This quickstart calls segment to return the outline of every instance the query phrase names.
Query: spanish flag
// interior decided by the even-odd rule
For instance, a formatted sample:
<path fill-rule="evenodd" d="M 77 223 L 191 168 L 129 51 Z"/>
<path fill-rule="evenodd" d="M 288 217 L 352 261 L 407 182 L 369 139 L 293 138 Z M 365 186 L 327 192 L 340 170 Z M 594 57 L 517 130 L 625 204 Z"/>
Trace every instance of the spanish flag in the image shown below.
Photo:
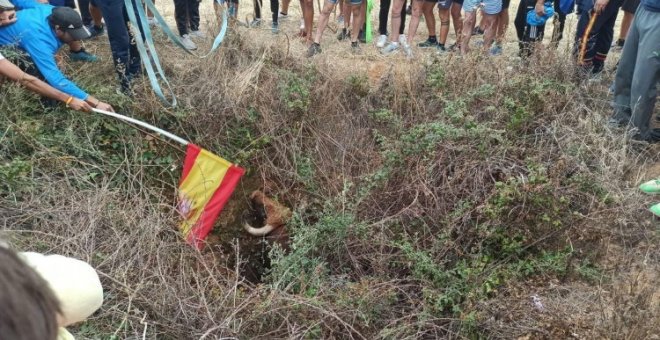
<path fill-rule="evenodd" d="M 181 181 L 179 185 L 178 210 L 184 218 L 180 228 L 187 242 L 198 249 L 202 248 L 204 239 L 212 229 L 216 219 L 234 190 L 245 170 L 208 151 L 189 142 L 187 149 Z"/>

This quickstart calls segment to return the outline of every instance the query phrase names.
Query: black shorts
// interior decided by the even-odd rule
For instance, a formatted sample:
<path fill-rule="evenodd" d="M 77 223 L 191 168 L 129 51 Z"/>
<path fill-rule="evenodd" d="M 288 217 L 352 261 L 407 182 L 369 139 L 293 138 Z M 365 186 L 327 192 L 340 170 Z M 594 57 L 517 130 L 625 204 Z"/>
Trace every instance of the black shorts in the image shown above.
<path fill-rule="evenodd" d="M 452 0 L 453 3 L 456 3 L 461 5 L 461 7 L 462 7 L 464 0 Z"/>
<path fill-rule="evenodd" d="M 502 0 L 502 9 L 508 9 L 510 5 L 510 0 Z"/>
<path fill-rule="evenodd" d="M 622 9 L 623 11 L 634 14 L 639 6 L 640 4 L 640 0 L 626 0 L 623 2 Z"/>

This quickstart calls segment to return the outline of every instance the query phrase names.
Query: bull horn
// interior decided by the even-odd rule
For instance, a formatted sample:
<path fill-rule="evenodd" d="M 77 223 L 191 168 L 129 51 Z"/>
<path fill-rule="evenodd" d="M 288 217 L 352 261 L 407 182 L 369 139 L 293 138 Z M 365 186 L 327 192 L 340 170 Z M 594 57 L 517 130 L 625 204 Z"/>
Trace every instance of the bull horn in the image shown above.
<path fill-rule="evenodd" d="M 267 224 L 263 227 L 259 228 L 255 228 L 251 226 L 248 222 L 244 222 L 243 226 L 246 231 L 250 234 L 254 236 L 263 236 L 267 235 L 272 232 L 272 231 L 276 228 L 271 225 Z"/>

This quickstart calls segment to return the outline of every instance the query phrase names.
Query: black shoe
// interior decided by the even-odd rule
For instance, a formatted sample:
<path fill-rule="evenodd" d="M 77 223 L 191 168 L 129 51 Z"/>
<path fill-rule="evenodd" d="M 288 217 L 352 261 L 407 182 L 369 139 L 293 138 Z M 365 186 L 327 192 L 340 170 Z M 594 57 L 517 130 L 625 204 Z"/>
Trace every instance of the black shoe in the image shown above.
<path fill-rule="evenodd" d="M 88 28 L 88 29 L 91 35 L 90 34 L 90 39 L 93 38 L 103 35 L 105 32 L 105 28 L 103 24 L 100 25 L 102 26 L 97 26 L 93 24 L 90 25 L 86 27 Z"/>
<path fill-rule="evenodd" d="M 418 47 L 423 48 L 437 47 L 438 46 L 438 42 L 436 39 L 432 39 L 430 38 L 425 41 L 418 44 Z"/>
<path fill-rule="evenodd" d="M 340 42 L 341 41 L 349 37 L 349 34 L 346 28 L 343 28 L 338 34 L 337 38 Z"/>
<path fill-rule="evenodd" d="M 475 27 L 474 32 L 473 30 L 473 35 L 482 35 L 484 34 L 484 30 L 483 30 L 479 27 Z"/>
<path fill-rule="evenodd" d="M 364 43 L 366 43 L 366 33 L 362 30 L 360 30 L 358 36 L 358 38 L 359 42 Z"/>
<path fill-rule="evenodd" d="M 408 5 L 406 9 L 406 14 L 408 15 L 412 15 L 412 6 L 410 5 Z"/>
<path fill-rule="evenodd" d="M 351 42 L 351 50 L 353 54 L 361 54 L 362 52 L 362 51 L 359 45 L 359 42 L 355 41 L 356 42 Z"/>
<path fill-rule="evenodd" d="M 319 43 L 312 43 L 308 49 L 307 56 L 309 58 L 310 58 L 322 52 L 322 50 Z"/>

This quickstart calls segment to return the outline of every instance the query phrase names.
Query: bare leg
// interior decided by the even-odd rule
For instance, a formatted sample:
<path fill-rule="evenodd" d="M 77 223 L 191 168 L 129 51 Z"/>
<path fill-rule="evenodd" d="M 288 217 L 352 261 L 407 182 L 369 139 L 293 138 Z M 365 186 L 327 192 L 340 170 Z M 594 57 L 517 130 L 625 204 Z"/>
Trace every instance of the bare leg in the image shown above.
<path fill-rule="evenodd" d="M 314 43 L 320 44 L 321 38 L 329 20 L 330 15 L 335 7 L 335 4 L 327 0 L 326 0 L 322 9 L 320 15 L 318 19 L 318 25 L 315 38 L 314 39 Z"/>
<path fill-rule="evenodd" d="M 391 9 L 391 36 L 390 41 L 397 43 L 399 42 L 399 34 L 398 34 L 401 24 L 401 12 L 403 8 L 404 0 L 394 0 Z"/>
<path fill-rule="evenodd" d="M 441 45 L 445 45 L 448 35 L 449 31 L 450 19 L 450 10 L 448 9 L 439 9 L 440 27 L 439 42 Z"/>
<path fill-rule="evenodd" d="M 281 8 L 280 12 L 284 14 L 288 14 L 288 11 L 291 0 L 281 0 Z"/>
<path fill-rule="evenodd" d="M 361 11 L 362 3 L 366 4 L 366 0 L 363 0 L 361 4 L 353 5 L 352 3 L 351 7 L 351 11 L 353 16 L 353 19 L 351 31 L 351 42 L 353 43 L 358 41 L 359 32 L 362 26 L 363 22 L 361 15 L 360 16 Z"/>
<path fill-rule="evenodd" d="M 497 14 L 493 15 L 483 13 L 483 18 L 482 22 L 484 26 L 484 48 L 487 54 L 493 42 L 495 35 L 496 28 L 495 25 Z"/>
<path fill-rule="evenodd" d="M 495 41 L 497 45 L 502 45 L 508 28 L 509 20 L 509 13 L 508 8 L 504 8 L 497 16 L 496 23 L 496 28 L 497 28 L 496 32 Z"/>
<path fill-rule="evenodd" d="M 465 12 L 465 19 L 463 23 L 463 30 L 461 42 L 461 53 L 466 55 L 469 51 L 469 43 L 474 27 L 476 19 L 476 11 Z"/>
<path fill-rule="evenodd" d="M 90 14 L 92 17 L 93 22 L 95 27 L 102 27 L 103 23 L 102 22 L 102 14 L 100 10 L 95 6 L 90 3 L 89 8 Z"/>
<path fill-rule="evenodd" d="M 352 18 L 352 12 L 350 6 L 349 0 L 342 0 L 344 16 L 344 28 L 348 30 L 351 26 Z"/>
<path fill-rule="evenodd" d="M 306 41 L 308 45 L 311 44 L 312 40 L 313 21 L 314 17 L 314 9 L 313 0 L 301 0 L 302 4 L 304 24 L 305 28 L 304 27 L 304 32 L 306 36 Z"/>
<path fill-rule="evenodd" d="M 619 39 L 621 40 L 625 40 L 627 36 L 632 22 L 634 18 L 634 13 L 628 13 L 630 12 L 623 11 L 624 15 L 622 20 L 621 22 L 621 26 L 619 35 Z"/>
<path fill-rule="evenodd" d="M 339 9 L 339 16 L 345 18 L 347 10 L 347 1 L 341 0 L 340 0 Z"/>
<path fill-rule="evenodd" d="M 450 10 L 451 15 L 454 28 L 456 37 L 456 46 L 460 46 L 462 35 L 463 22 L 461 9 L 462 11 L 461 5 L 457 3 L 452 3 Z"/>
<path fill-rule="evenodd" d="M 424 1 L 423 7 L 422 8 L 422 12 L 424 16 L 427 27 L 429 37 L 430 36 L 435 36 L 436 34 L 436 24 L 434 15 L 433 10 L 436 4 L 436 2 L 432 2 Z"/>
<path fill-rule="evenodd" d="M 412 44 L 417 30 L 421 15 L 423 11 L 424 0 L 414 0 L 412 8 L 412 17 L 409 24 L 408 28 L 408 32 L 407 39 L 408 44 Z M 394 30 L 394 26 L 392 32 L 398 32 Z"/>

